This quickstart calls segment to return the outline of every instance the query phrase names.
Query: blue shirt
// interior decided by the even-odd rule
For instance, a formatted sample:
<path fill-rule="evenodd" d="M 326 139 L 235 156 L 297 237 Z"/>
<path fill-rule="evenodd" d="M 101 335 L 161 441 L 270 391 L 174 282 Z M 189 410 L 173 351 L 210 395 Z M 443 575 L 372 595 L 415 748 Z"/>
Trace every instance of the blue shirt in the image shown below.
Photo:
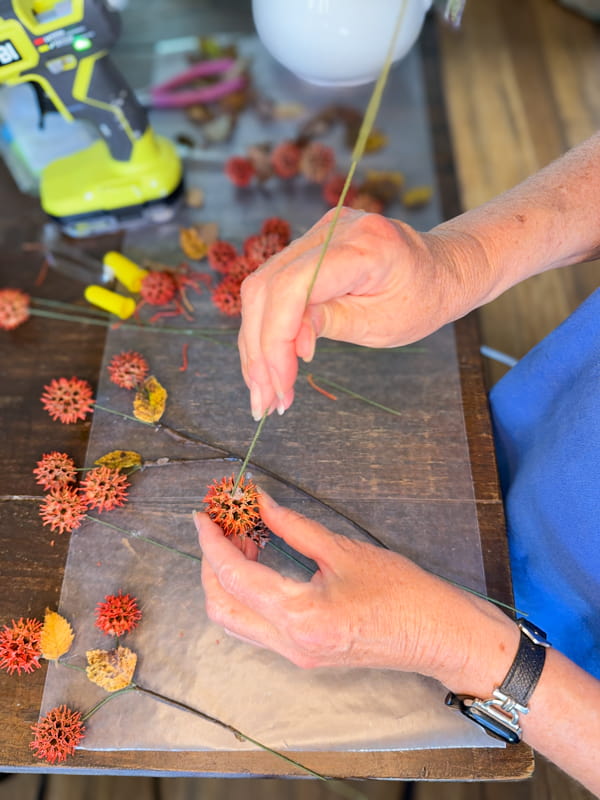
<path fill-rule="evenodd" d="M 528 614 L 529 618 L 546 632 L 553 645 L 594 676 L 600 679 L 600 292 L 598 288 L 584 304 L 515 366 L 492 390 L 490 397 L 500 475 L 504 495 L 516 607 Z"/>

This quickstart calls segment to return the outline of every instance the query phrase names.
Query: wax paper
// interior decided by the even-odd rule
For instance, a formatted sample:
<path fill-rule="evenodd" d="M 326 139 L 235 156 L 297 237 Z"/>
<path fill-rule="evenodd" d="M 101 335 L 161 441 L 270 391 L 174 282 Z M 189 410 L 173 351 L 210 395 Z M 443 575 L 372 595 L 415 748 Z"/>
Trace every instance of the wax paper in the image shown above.
<path fill-rule="evenodd" d="M 250 416 L 235 343 L 238 323 L 216 311 L 206 290 L 200 297 L 190 290 L 195 320 L 164 320 L 174 333 L 117 327 L 108 334 L 96 401 L 104 407 L 131 415 L 132 394 L 110 383 L 106 367 L 113 355 L 126 349 L 141 352 L 169 394 L 162 430 L 98 409 L 94 413 L 87 463 L 116 448 L 139 451 L 145 468 L 133 476 L 127 506 L 98 515 L 72 534 L 60 606 L 77 631 L 69 660 L 84 665 L 86 649 L 113 646 L 94 625 L 94 607 L 105 595 L 122 590 L 136 595 L 142 608 L 143 622 L 121 642 L 139 653 L 136 683 L 215 716 L 273 748 L 347 750 L 492 746 L 486 734 L 443 706 L 444 688 L 430 678 L 387 670 L 299 669 L 277 655 L 236 640 L 206 618 L 199 572 L 201 556 L 190 512 L 201 507 L 206 488 L 213 479 L 236 474 L 256 428 Z M 312 389 L 303 370 L 298 378 L 295 405 L 282 417 L 269 417 L 247 472 L 278 501 L 349 537 L 368 539 L 370 534 L 434 572 L 483 591 L 485 587 L 453 331 L 451 325 L 413 347 L 376 351 L 322 340 L 310 369 L 316 381 L 324 378 L 401 413 L 396 415 L 335 389 L 336 401 Z M 241 117 L 233 138 L 186 164 L 187 184 L 202 186 L 207 200 L 202 210 L 183 209 L 172 224 L 128 234 L 123 250 L 134 259 L 152 258 L 174 266 L 183 259 L 177 235 L 179 225 L 217 220 L 221 237 L 240 245 L 267 216 L 278 214 L 289 219 L 298 236 L 326 211 L 317 186 L 273 182 L 260 189 L 237 190 L 222 175 L 223 159 L 260 140 L 280 141 L 297 130 L 298 121 L 263 122 L 251 113 Z M 82 746 L 89 749 L 228 750 L 255 748 L 211 723 L 133 692 L 115 698 L 91 718 Z M 410 183 L 435 186 L 418 52 L 414 51 L 392 73 L 378 125 L 391 137 L 387 149 L 367 157 L 368 167 L 403 170 Z M 239 39 L 240 49 L 252 59 L 253 81 L 278 102 L 295 100 L 313 111 L 333 101 L 333 93 L 304 85 L 277 67 L 252 36 Z M 42 710 L 64 702 L 85 710 L 106 696 L 81 673 L 53 666 L 48 672 Z M 303 566 L 269 544 L 260 556 L 262 562 L 298 580 L 308 580 L 311 563 L 296 553 Z M 440 220 L 436 196 L 420 211 L 389 210 L 425 230 Z M 183 65 L 186 42 L 162 47 L 158 80 Z M 179 132 L 195 133 L 183 114 L 155 113 L 155 127 L 172 136 Z M 336 92 L 335 100 L 365 108 L 369 88 Z M 338 130 L 328 136 L 344 156 Z M 203 338 L 193 333 L 198 328 L 214 330 Z"/>

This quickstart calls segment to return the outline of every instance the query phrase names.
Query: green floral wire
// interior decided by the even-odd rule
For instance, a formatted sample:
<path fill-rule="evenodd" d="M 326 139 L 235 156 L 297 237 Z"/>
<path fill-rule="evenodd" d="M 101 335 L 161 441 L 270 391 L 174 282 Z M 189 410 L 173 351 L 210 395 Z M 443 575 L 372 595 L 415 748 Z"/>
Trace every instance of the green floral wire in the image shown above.
<path fill-rule="evenodd" d="M 351 163 L 326 236 L 314 271 L 307 290 L 306 303 L 308 305 L 315 283 L 321 268 L 339 218 L 342 207 L 358 164 L 363 155 L 368 138 L 372 131 L 381 102 L 382 97 L 392 63 L 396 43 L 404 18 L 407 6 L 407 0 L 402 0 L 395 26 L 388 48 L 383 67 L 377 79 L 363 118 L 352 154 Z M 244 471 L 260 435 L 268 410 L 266 410 L 260 421 L 246 457 L 235 482 L 234 491 L 238 487 Z"/>

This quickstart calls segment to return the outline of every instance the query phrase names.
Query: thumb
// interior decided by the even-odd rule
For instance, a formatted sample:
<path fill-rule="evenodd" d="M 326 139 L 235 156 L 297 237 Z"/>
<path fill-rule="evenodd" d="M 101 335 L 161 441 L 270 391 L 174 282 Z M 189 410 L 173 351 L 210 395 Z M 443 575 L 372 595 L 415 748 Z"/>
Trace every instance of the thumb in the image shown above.
<path fill-rule="evenodd" d="M 294 549 L 315 561 L 321 567 L 328 562 L 327 556 L 337 536 L 320 524 L 307 518 L 293 510 L 279 505 L 267 494 L 261 490 L 259 497 L 259 505 L 262 518 L 267 527 Z"/>

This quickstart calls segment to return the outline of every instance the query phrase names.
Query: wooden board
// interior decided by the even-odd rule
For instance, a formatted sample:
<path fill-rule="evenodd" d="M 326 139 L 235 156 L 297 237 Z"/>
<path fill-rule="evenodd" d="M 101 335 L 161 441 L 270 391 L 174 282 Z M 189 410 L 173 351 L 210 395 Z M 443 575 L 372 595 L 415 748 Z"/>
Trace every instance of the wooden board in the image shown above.
<path fill-rule="evenodd" d="M 3 618 L 24 613 L 41 614 L 45 605 L 56 603 L 65 540 L 59 540 L 55 548 L 42 550 L 37 547 L 39 523 L 30 500 L 10 501 L 15 507 L 2 506 L 2 577 L 8 576 L 13 591 L 2 596 Z M 527 747 L 491 753 L 484 750 L 436 751 L 396 754 L 361 754 L 352 757 L 352 770 L 343 765 L 335 765 L 336 758 L 317 754 L 309 756 L 311 764 L 334 774 L 348 774 L 351 770 L 379 777 L 394 775 L 436 778 L 476 776 L 499 779 L 527 774 L 531 768 L 531 754 Z M 479 437 L 471 443 L 480 466 L 474 472 L 484 480 L 475 484 L 480 518 L 499 518 L 499 501 L 494 492 L 494 473 L 484 396 L 474 394 L 479 390 L 477 346 L 473 328 L 459 326 L 464 333 L 461 352 L 461 374 L 466 377 L 464 384 L 468 430 Z M 42 671 L 20 683 L 15 694 L 15 683 L 5 675 L 0 676 L 0 691 L 6 700 L 2 705 L 2 728 L 11 731 L 10 740 L 2 742 L 2 768 L 38 768 L 27 751 L 28 736 L 27 723 L 35 720 L 43 676 Z M 123 770 L 155 772 L 228 771 L 227 759 L 199 759 L 164 753 L 159 760 L 152 754 L 128 753 L 99 753 L 91 755 L 80 753 L 73 762 L 72 771 Z M 36 341 L 32 341 L 23 327 L 11 337 L 2 354 L 12 358 L 16 344 L 23 373 L 31 378 L 41 366 L 51 378 L 64 367 L 65 351 L 72 351 L 61 339 L 66 326 L 44 324 Z M 27 407 L 25 415 L 16 405 L 4 404 L 3 408 L 8 409 L 7 426 L 20 425 L 21 437 L 34 451 L 39 440 L 52 441 L 52 425 L 40 416 L 35 393 L 27 392 L 14 395 L 26 398 Z M 99 337 L 96 329 L 84 332 L 77 326 L 72 352 L 88 363 L 88 370 L 97 370 Z M 6 214 L 6 227 L 17 246 L 4 252 L 3 273 L 12 275 L 11 262 L 23 263 L 19 250 L 20 241 L 27 233 L 15 226 L 12 215 Z M 30 474 L 31 454 L 25 453 L 21 465 L 16 457 L 12 462 L 28 481 L 12 481 L 20 490 L 27 484 L 32 495 L 36 491 Z M 501 592 L 507 593 L 505 565 L 489 558 L 492 581 L 497 581 Z M 22 220 L 24 213 L 10 193 L 9 179 L 3 183 L 11 198 L 5 207 Z M 38 265 L 33 261 L 31 268 L 18 277 L 30 289 Z M 482 535 L 492 532 L 495 544 L 502 543 L 501 530 L 491 523 L 482 529 Z M 270 774 L 272 766 L 268 759 L 258 759 L 252 770 Z M 77 456 L 77 445 L 82 433 L 79 429 L 69 450 Z M 8 486 L 13 470 L 8 468 L 2 473 L 3 485 Z M 488 551 L 489 540 L 485 541 L 484 554 Z M 242 760 L 240 769 L 249 768 Z"/>

